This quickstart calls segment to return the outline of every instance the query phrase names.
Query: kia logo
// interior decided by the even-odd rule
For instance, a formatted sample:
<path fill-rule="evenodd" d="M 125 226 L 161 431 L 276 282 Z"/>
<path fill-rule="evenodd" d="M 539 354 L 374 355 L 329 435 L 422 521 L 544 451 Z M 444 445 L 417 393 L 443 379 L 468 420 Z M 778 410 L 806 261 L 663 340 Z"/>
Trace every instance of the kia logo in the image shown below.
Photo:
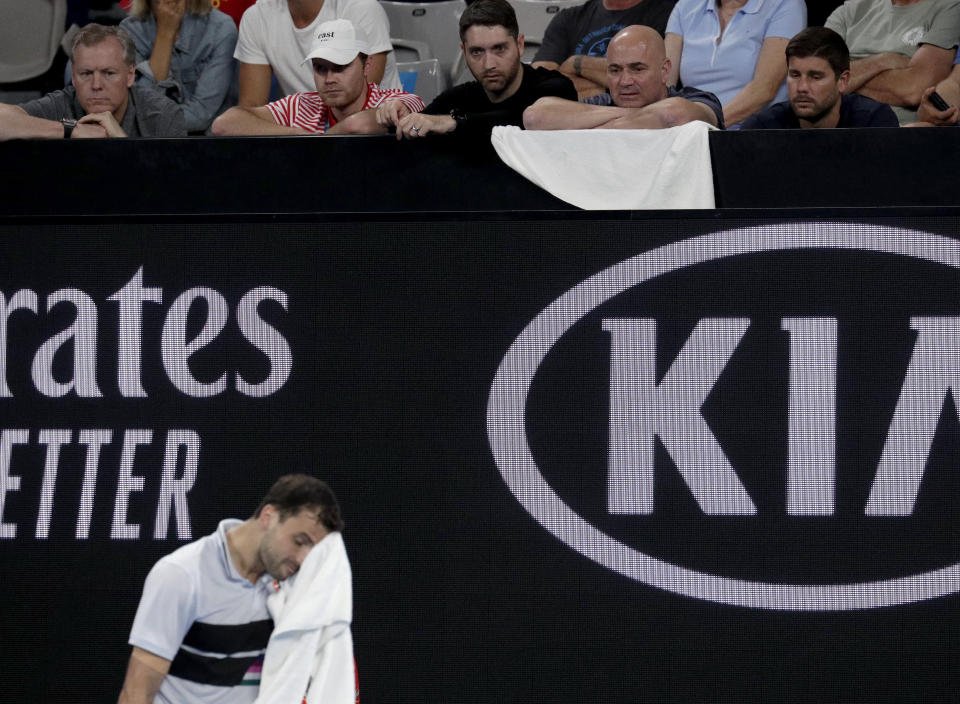
<path fill-rule="evenodd" d="M 599 309 L 623 294 L 637 295 L 669 275 L 700 275 L 691 267 L 750 264 L 752 256 L 791 257 L 817 252 L 821 256 L 886 256 L 960 277 L 960 242 L 935 234 L 877 225 L 818 223 L 769 225 L 718 232 L 662 246 L 613 265 L 568 290 L 533 319 L 511 345 L 494 376 L 487 408 L 487 431 L 493 457 L 508 488 L 523 508 L 553 536 L 592 561 L 638 582 L 688 597 L 750 608 L 823 611 L 886 607 L 949 595 L 960 591 L 960 563 L 904 570 L 893 576 L 859 581 L 793 578 L 779 581 L 738 578 L 725 569 L 710 570 L 649 554 L 602 530 L 559 495 L 533 452 L 527 426 L 534 380 L 550 354 L 572 329 L 591 314 L 602 318 L 590 331 L 609 345 L 609 416 L 605 471 L 605 516 L 653 521 L 657 483 L 653 469 L 655 448 L 666 453 L 703 521 L 755 521 L 759 503 L 719 437 L 704 418 L 702 406 L 754 324 L 748 316 L 702 316 L 657 372 L 657 319 L 650 317 L 602 317 Z M 785 375 L 784 468 L 770 468 L 782 481 L 782 514 L 793 523 L 836 520 L 838 475 L 837 452 L 838 323 L 821 309 L 807 316 L 795 309 L 777 318 L 775 334 L 788 340 Z M 909 521 L 914 512 L 940 417 L 950 396 L 960 396 L 960 315 L 909 315 L 910 354 L 884 422 L 884 434 L 870 460 L 869 491 L 856 510 L 861 521 Z"/>

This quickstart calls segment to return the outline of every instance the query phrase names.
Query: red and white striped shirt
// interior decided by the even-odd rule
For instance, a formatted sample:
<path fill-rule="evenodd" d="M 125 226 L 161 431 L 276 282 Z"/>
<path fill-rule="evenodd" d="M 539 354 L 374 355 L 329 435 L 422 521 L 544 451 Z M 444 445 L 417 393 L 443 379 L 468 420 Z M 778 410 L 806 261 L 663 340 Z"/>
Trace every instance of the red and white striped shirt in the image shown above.
<path fill-rule="evenodd" d="M 284 126 L 300 128 L 312 133 L 323 134 L 336 123 L 336 119 L 317 91 L 295 93 L 267 105 L 277 123 Z M 384 102 L 393 99 L 400 100 L 413 112 L 421 112 L 425 107 L 422 98 L 399 89 L 382 90 L 373 82 L 367 84 L 367 96 L 362 110 L 376 108 Z"/>

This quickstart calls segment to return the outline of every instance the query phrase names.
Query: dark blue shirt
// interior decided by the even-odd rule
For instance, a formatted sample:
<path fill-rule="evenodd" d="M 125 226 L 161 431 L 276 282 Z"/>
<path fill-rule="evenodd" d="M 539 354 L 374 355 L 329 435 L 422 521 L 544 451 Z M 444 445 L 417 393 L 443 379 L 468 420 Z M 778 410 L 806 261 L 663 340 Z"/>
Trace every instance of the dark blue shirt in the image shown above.
<path fill-rule="evenodd" d="M 899 127 L 898 119 L 890 106 L 858 94 L 841 95 L 841 102 L 838 128 L 870 128 Z M 801 126 L 788 100 L 770 106 L 747 118 L 742 124 L 741 129 L 797 129 Z"/>

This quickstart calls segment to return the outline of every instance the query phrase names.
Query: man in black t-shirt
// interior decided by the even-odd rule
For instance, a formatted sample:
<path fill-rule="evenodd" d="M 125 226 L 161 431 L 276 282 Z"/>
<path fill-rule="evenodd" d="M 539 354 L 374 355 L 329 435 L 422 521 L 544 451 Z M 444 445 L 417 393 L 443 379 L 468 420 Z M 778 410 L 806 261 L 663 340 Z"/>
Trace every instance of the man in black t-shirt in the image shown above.
<path fill-rule="evenodd" d="M 533 130 L 612 129 L 658 129 L 682 125 L 694 121 L 701 121 L 720 128 L 724 127 L 722 109 L 718 99 L 711 93 L 690 87 L 678 90 L 665 84 L 671 64 L 665 53 L 664 41 L 658 32 L 646 26 L 632 26 L 620 31 L 610 42 L 606 56 L 608 81 L 610 91 L 581 102 L 547 97 L 539 100 L 524 112 L 524 127 Z"/>
<path fill-rule="evenodd" d="M 850 75 L 850 58 L 848 48 L 842 37 L 833 30 L 822 27 L 811 27 L 803 30 L 791 39 L 786 48 L 788 100 L 770 106 L 751 116 L 742 123 L 741 129 L 852 128 L 859 127 L 899 127 L 897 116 L 889 105 L 855 93 L 845 95 Z"/>
<path fill-rule="evenodd" d="M 411 139 L 433 134 L 454 133 L 458 135 L 488 138 L 493 127 L 499 125 L 523 126 L 523 111 L 541 97 L 554 96 L 575 100 L 577 93 L 571 81 L 556 71 L 521 64 L 524 45 L 514 10 L 506 0 L 475 0 L 462 14 L 460 20 L 461 45 L 467 64 L 476 81 L 457 86 L 442 93 L 420 113 L 409 113 L 395 101 L 390 101 L 378 108 L 378 122 L 382 125 L 396 127 L 397 137 Z"/>
<path fill-rule="evenodd" d="M 609 42 L 621 30 L 632 25 L 642 25 L 651 27 L 663 35 L 676 0 L 588 0 L 584 4 L 562 10 L 550 23 L 534 59 L 533 66 L 558 70 L 573 80 L 581 100 L 607 91 L 605 56 Z"/>

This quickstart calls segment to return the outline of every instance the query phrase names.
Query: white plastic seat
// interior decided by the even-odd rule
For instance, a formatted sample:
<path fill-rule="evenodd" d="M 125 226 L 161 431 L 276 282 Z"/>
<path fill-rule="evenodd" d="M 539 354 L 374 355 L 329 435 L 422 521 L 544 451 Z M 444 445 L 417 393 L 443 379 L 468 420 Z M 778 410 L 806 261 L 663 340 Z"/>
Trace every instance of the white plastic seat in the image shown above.
<path fill-rule="evenodd" d="M 50 68 L 58 50 L 60 41 L 65 32 L 67 0 L 0 0 L 0 53 L 0 83 L 12 83 L 27 80 L 43 74 Z"/>
<path fill-rule="evenodd" d="M 520 31 L 525 37 L 527 42 L 539 46 L 550 22 L 562 9 L 583 4 L 584 0 L 508 0 L 516 13 Z M 524 61 L 532 60 L 532 54 L 527 58 L 529 52 L 525 52 Z"/>
<path fill-rule="evenodd" d="M 428 105 L 446 88 L 446 80 L 437 58 L 432 58 L 420 61 L 404 62 L 397 62 L 397 68 L 405 89 L 416 94 Z M 415 74 L 411 85 L 404 81 L 405 75 Z"/>
<path fill-rule="evenodd" d="M 389 20 L 391 36 L 425 43 L 431 48 L 433 56 L 438 59 L 442 70 L 448 75 L 460 51 L 459 28 L 459 19 L 466 6 L 465 0 L 441 0 L 437 2 L 403 2 L 395 0 L 381 0 L 380 4 L 385 10 Z"/>
<path fill-rule="evenodd" d="M 407 62 L 423 61 L 435 58 L 430 47 L 426 42 L 403 38 L 390 37 L 390 41 L 393 47 L 395 61 L 398 63 Z"/>

